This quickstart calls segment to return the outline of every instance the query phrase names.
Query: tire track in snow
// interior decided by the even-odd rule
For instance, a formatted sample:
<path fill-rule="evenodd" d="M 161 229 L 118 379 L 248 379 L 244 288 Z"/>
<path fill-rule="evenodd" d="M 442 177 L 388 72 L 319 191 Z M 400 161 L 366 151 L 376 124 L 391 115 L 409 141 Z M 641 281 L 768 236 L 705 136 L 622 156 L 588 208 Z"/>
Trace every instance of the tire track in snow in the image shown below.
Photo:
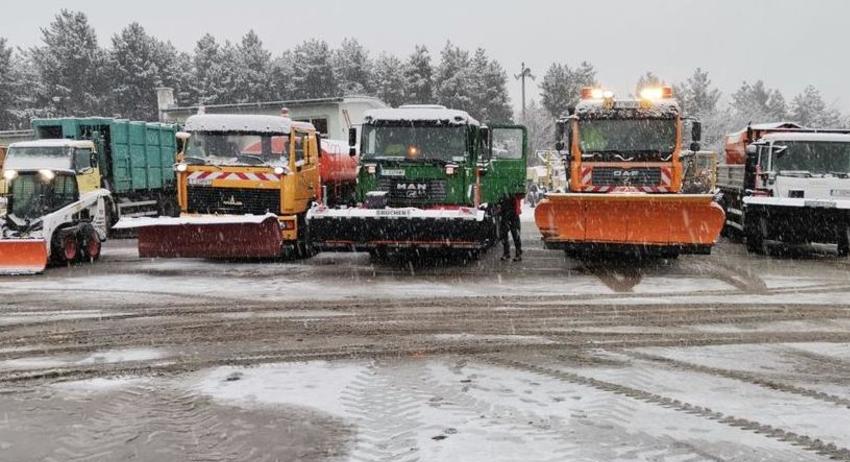
<path fill-rule="evenodd" d="M 696 372 L 740 381 L 769 389 L 806 397 L 833 404 L 850 409 L 850 399 L 823 392 L 760 377 L 758 375 L 736 370 L 717 368 L 669 358 L 662 356 L 633 351 L 622 351 L 621 353 L 636 359 L 665 365 L 672 368 Z"/>
<path fill-rule="evenodd" d="M 352 460 L 367 462 L 375 461 L 388 462 L 419 462 L 419 449 L 416 439 L 416 432 L 422 426 L 418 413 L 419 403 L 402 388 L 392 382 L 390 375 L 394 371 L 386 365 L 372 361 L 342 393 L 340 399 L 348 414 L 354 417 L 357 427 L 357 433 L 355 445 L 350 456 Z"/>
<path fill-rule="evenodd" d="M 647 403 L 694 415 L 726 425 L 730 427 L 766 436 L 836 460 L 850 461 L 850 449 L 838 446 L 832 443 L 826 443 L 814 437 L 797 433 L 767 424 L 748 419 L 740 418 L 715 411 L 707 407 L 698 406 L 651 392 L 605 380 L 601 380 L 574 373 L 509 359 L 493 358 L 489 360 L 494 364 L 525 371 L 531 372 L 565 382 L 588 386 L 603 391 L 620 395 Z"/>

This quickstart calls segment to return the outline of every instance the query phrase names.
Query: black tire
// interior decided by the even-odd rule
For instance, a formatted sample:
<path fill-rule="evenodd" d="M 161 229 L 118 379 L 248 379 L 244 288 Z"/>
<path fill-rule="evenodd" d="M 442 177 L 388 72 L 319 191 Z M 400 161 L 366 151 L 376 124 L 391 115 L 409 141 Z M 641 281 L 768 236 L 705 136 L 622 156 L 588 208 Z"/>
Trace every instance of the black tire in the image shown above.
<path fill-rule="evenodd" d="M 755 216 L 747 217 L 745 222 L 748 224 L 745 227 L 746 242 L 747 250 L 751 253 L 763 255 L 767 255 L 769 252 L 766 241 L 766 220 L 760 215 L 754 215 Z"/>
<path fill-rule="evenodd" d="M 58 265 L 73 264 L 81 259 L 82 248 L 80 242 L 77 229 L 66 229 L 64 230 L 57 230 L 54 234 L 51 244 L 51 260 Z"/>
<path fill-rule="evenodd" d="M 94 227 L 89 224 L 82 226 L 79 236 L 80 237 L 81 259 L 83 261 L 94 262 L 100 259 L 102 248 L 102 242 Z"/>
<path fill-rule="evenodd" d="M 317 253 L 316 249 L 312 241 L 309 230 L 309 227 L 306 223 L 306 215 L 299 215 L 297 220 L 298 232 L 298 236 L 295 245 L 294 254 L 295 258 L 300 260 L 304 259 L 308 259 L 316 255 Z"/>
<path fill-rule="evenodd" d="M 843 230 L 839 233 L 838 244 L 838 255 L 841 257 L 846 257 L 850 256 L 850 225 L 844 225 Z"/>

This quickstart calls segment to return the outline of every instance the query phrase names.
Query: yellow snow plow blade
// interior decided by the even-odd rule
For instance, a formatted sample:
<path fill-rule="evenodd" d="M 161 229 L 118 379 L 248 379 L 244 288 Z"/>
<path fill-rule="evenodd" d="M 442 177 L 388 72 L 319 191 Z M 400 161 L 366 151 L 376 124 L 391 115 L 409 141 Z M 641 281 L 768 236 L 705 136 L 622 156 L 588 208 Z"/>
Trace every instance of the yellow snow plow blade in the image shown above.
<path fill-rule="evenodd" d="M 578 248 L 632 246 L 668 248 L 676 249 L 684 253 L 708 253 L 718 238 L 725 221 L 725 215 L 721 207 L 713 201 L 713 196 L 705 194 L 631 194 L 627 193 L 581 194 L 550 194 L 536 207 L 535 220 L 547 248 Z"/>
<path fill-rule="evenodd" d="M 40 239 L 11 239 L 7 240 L 0 240 L 0 274 L 5 275 L 28 274 L 34 274 L 43 272 L 47 266 L 48 260 L 48 255 L 45 241 Z"/>

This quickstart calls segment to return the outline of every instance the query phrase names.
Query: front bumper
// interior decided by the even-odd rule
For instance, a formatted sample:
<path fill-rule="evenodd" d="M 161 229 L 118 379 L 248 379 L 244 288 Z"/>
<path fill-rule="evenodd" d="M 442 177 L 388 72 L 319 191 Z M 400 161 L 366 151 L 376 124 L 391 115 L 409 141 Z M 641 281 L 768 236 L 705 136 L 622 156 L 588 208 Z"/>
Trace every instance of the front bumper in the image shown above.
<path fill-rule="evenodd" d="M 850 225 L 850 201 L 842 200 L 814 200 L 760 197 L 749 197 L 744 200 L 745 217 L 748 221 L 747 228 L 761 225 L 755 221 L 764 218 L 766 232 L 764 238 L 789 243 L 838 243 Z"/>
<path fill-rule="evenodd" d="M 494 244 L 496 234 L 495 222 L 485 211 L 468 208 L 445 210 L 427 210 L 411 208 L 395 209 L 391 208 L 377 209 L 352 208 L 346 209 L 333 209 L 317 207 L 308 212 L 307 218 L 311 239 L 318 247 L 327 250 L 343 250 L 362 251 L 383 248 L 471 249 L 484 249 Z"/>

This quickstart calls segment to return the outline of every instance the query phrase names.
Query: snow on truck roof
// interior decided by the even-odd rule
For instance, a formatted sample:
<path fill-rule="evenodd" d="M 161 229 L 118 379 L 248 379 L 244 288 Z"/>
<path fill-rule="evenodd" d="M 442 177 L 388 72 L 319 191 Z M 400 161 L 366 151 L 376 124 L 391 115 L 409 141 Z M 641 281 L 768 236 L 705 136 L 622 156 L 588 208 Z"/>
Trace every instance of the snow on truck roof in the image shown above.
<path fill-rule="evenodd" d="M 654 100 L 647 104 L 641 104 L 642 100 L 632 99 L 614 99 L 612 104 L 603 99 L 586 99 L 579 102 L 574 109 L 577 116 L 602 117 L 610 116 L 619 112 L 627 111 L 643 117 L 674 117 L 679 115 L 680 109 L 678 102 L 674 99 L 666 99 Z"/>
<path fill-rule="evenodd" d="M 239 132 L 262 133 L 289 134 L 293 127 L 302 130 L 314 130 L 313 124 L 305 122 L 293 122 L 290 118 L 278 116 L 262 115 L 230 114 L 208 114 L 188 117 L 183 130 L 190 132 L 196 131 L 203 132 Z"/>
<path fill-rule="evenodd" d="M 9 148 L 48 147 L 69 147 L 90 148 L 94 148 L 94 142 L 87 140 L 54 139 L 45 139 L 41 140 L 29 141 L 13 143 L 9 145 Z"/>
<path fill-rule="evenodd" d="M 365 120 L 367 123 L 380 121 L 393 122 L 430 122 L 445 123 L 451 125 L 481 125 L 478 121 L 472 117 L 465 111 L 449 109 L 443 106 L 435 105 L 404 105 L 397 108 L 379 109 L 367 111 L 365 115 Z"/>
<path fill-rule="evenodd" d="M 846 133 L 828 133 L 806 132 L 779 132 L 765 135 L 761 140 L 779 142 L 786 141 L 796 141 L 827 142 L 850 143 L 850 134 Z"/>

